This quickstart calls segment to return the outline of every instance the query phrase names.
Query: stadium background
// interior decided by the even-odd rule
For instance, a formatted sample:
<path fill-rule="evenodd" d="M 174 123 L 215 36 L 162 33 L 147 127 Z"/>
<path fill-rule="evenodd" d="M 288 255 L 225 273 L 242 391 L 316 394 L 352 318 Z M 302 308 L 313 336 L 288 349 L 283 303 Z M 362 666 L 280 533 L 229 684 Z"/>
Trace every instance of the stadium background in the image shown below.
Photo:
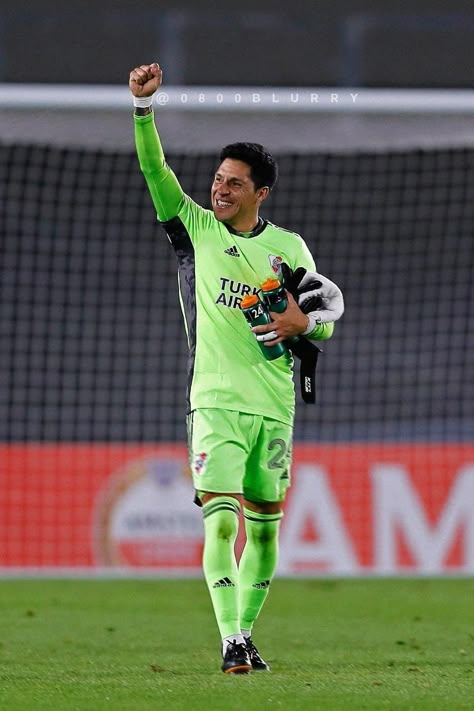
<path fill-rule="evenodd" d="M 192 507 L 185 449 L 184 405 L 186 346 L 177 297 L 174 255 L 159 228 L 135 157 L 129 97 L 122 108 L 73 108 L 59 97 L 55 106 L 19 105 L 8 98 L 13 88 L 29 97 L 33 85 L 92 85 L 90 95 L 126 84 L 129 68 L 156 57 L 165 68 L 166 86 L 208 86 L 208 111 L 163 107 L 158 120 L 168 158 L 187 191 L 205 205 L 218 146 L 234 140 L 259 140 L 269 145 L 280 161 L 281 180 L 263 215 L 304 235 L 322 271 L 343 287 L 347 310 L 318 366 L 318 407 L 299 405 L 295 431 L 295 481 L 282 534 L 282 573 L 290 574 L 385 572 L 474 572 L 472 335 L 473 137 L 472 110 L 403 110 L 360 112 L 344 111 L 351 93 L 372 89 L 449 89 L 465 97 L 472 85 L 473 14 L 469 3 L 456 3 L 448 13 L 434 3 L 420 3 L 404 15 L 394 4 L 344 2 L 295 4 L 290 13 L 244 3 L 230 13 L 203 2 L 198 15 L 192 3 L 133 5 L 72 3 L 58 11 L 56 3 L 19 4 L 4 15 L 0 38 L 0 147 L 1 303 L 0 442 L 1 481 L 0 566 L 5 573 L 126 569 L 130 574 L 198 572 L 201 538 L 199 512 Z M 296 87 L 317 88 L 327 109 L 261 111 L 237 112 L 234 107 L 218 108 L 212 92 L 231 87 L 273 87 L 281 100 Z M 338 94 L 338 110 L 329 104 L 332 93 Z"/>

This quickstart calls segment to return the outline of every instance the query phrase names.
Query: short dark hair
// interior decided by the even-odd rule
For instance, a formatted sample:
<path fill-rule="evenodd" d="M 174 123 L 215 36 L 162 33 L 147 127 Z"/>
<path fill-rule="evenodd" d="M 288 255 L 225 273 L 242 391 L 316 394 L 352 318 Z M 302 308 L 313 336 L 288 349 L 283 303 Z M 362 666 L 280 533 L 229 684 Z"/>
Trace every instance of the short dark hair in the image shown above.
<path fill-rule="evenodd" d="M 242 161 L 250 166 L 250 175 L 256 189 L 266 186 L 272 189 L 278 178 L 278 167 L 276 161 L 268 150 L 259 143 L 238 142 L 225 146 L 220 153 L 220 160 L 221 162 L 227 158 Z"/>

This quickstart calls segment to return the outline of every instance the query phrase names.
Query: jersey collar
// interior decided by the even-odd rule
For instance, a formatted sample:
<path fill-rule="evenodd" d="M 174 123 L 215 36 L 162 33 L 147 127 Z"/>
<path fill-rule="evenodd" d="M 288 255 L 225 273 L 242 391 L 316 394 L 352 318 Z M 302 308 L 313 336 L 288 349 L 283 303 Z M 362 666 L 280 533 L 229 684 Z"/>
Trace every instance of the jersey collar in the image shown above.
<path fill-rule="evenodd" d="M 233 234 L 245 238 L 252 238 L 260 234 L 266 227 L 268 223 L 267 221 L 260 217 L 259 217 L 256 225 L 254 229 L 249 233 L 244 233 L 239 231 L 235 229 L 230 225 L 225 222 L 223 223 L 228 231 Z"/>

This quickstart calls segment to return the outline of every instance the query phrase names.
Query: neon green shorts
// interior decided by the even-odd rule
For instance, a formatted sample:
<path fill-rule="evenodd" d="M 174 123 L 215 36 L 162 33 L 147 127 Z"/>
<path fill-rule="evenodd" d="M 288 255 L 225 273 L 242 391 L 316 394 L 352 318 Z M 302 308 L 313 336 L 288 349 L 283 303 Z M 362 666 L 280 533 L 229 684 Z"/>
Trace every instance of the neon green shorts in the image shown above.
<path fill-rule="evenodd" d="M 257 502 L 279 502 L 283 500 L 290 482 L 291 452 L 293 429 L 290 425 L 262 416 L 215 408 L 216 409 L 197 409 L 188 416 L 188 431 L 190 462 L 194 485 L 197 492 L 228 493 L 242 494 L 246 500 Z"/>

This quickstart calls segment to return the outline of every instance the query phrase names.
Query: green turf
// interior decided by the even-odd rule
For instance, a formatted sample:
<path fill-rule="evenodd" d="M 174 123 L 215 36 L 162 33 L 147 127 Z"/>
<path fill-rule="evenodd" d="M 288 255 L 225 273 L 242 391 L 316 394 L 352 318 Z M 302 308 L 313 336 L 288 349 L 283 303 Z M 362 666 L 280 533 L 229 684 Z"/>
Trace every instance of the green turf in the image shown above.
<path fill-rule="evenodd" d="M 275 581 L 254 637 L 263 655 L 272 664 L 272 672 L 237 676 L 224 675 L 220 670 L 219 641 L 203 581 L 106 580 L 68 581 L 0 581 L 0 711 L 150 711 L 158 709 L 184 711 L 248 711 L 270 709 L 332 711 L 362 711 L 366 709 L 452 711 L 474 708 L 474 580 L 363 580 Z"/>

